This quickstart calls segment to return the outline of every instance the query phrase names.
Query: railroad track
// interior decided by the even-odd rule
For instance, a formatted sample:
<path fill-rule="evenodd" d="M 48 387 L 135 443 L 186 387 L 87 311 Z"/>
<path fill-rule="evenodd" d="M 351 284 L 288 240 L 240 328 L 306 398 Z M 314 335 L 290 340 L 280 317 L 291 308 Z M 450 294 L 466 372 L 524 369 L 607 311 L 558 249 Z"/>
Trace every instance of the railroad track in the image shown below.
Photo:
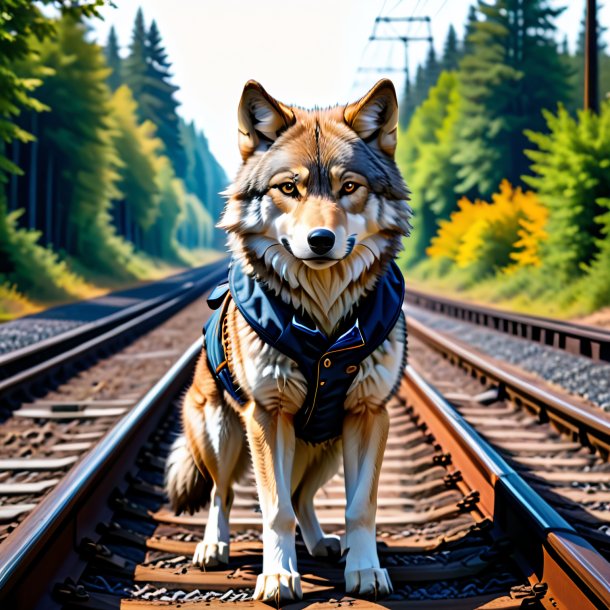
<path fill-rule="evenodd" d="M 448 336 L 431 330 L 415 320 L 409 319 L 411 359 L 420 370 L 425 370 L 429 380 L 438 387 L 457 409 L 489 442 L 495 446 L 539 494 L 573 525 L 575 529 L 604 555 L 610 557 L 610 416 L 586 402 L 550 386 L 533 375 L 477 352 L 468 346 Z"/>
<path fill-rule="evenodd" d="M 516 313 L 447 298 L 410 288 L 406 295 L 406 302 L 410 305 L 464 321 L 479 325 L 498 331 L 590 358 L 596 361 L 610 362 L 610 330 L 554 319 Z"/>
<path fill-rule="evenodd" d="M 65 379 L 100 356 L 107 355 L 118 348 L 125 345 L 135 337 L 162 322 L 213 286 L 226 272 L 227 260 L 222 260 L 136 290 L 146 291 L 146 298 L 136 299 L 117 298 L 126 302 L 125 306 L 111 308 L 111 313 L 73 327 L 66 331 L 17 349 L 0 354 L 0 415 L 5 417 L 24 400 L 30 400 L 53 384 Z M 79 304 L 69 305 L 70 315 L 77 319 L 81 316 L 90 317 L 93 311 L 104 310 L 98 300 L 81 304 L 82 314 L 78 313 Z M 106 302 L 113 297 L 105 297 Z"/>
<path fill-rule="evenodd" d="M 173 278 L 169 286 L 148 286 L 147 293 L 156 292 L 147 300 L 96 322 L 93 328 L 86 324 L 77 329 L 84 337 L 82 343 L 68 348 L 65 353 L 54 355 L 60 345 L 73 345 L 76 332 L 58 336 L 41 348 L 52 350 L 47 360 L 30 362 L 21 351 L 5 356 L 25 365 L 25 370 L 3 380 L 9 394 L 2 395 L 3 417 L 0 426 L 0 545 L 16 531 L 27 516 L 60 482 L 70 471 L 138 401 L 180 355 L 193 337 L 200 334 L 202 320 L 206 314 L 206 306 L 192 301 L 215 285 L 226 272 L 226 262 L 219 262 Z"/>
<path fill-rule="evenodd" d="M 520 457 L 537 457 L 548 423 L 523 425 L 508 412 L 498 413 L 497 398 L 513 405 L 515 412 L 525 408 L 524 397 L 513 394 L 506 381 L 500 389 L 484 387 L 469 372 L 458 391 L 445 386 L 447 361 L 438 356 L 431 370 L 431 348 L 423 345 L 421 329 L 410 328 L 416 337 L 411 348 L 416 369 L 408 366 L 399 395 L 389 404 L 392 426 L 381 475 L 377 524 L 381 562 L 389 569 L 395 591 L 382 607 L 436 609 L 541 607 L 573 610 L 610 607 L 610 566 L 603 555 L 607 551 L 597 527 L 583 528 L 566 517 L 564 503 L 545 496 L 546 487 L 583 473 L 582 482 L 603 498 L 607 492 L 600 481 L 607 468 L 600 430 L 588 431 L 593 418 L 581 423 L 577 440 L 560 451 L 591 452 L 591 461 L 561 470 L 575 456 L 571 454 L 542 472 L 533 461 L 525 469 Z M 261 563 L 260 516 L 252 476 L 237 488 L 232 517 L 231 562 L 227 570 L 203 572 L 190 564 L 190 557 L 203 531 L 206 515 L 176 516 L 168 510 L 162 487 L 164 459 L 179 428 L 177 405 L 182 390 L 189 379 L 201 345 L 198 339 L 152 390 L 70 472 L 19 526 L 19 536 L 9 536 L 1 547 L 0 606 L 10 608 L 139 608 L 216 606 L 230 601 L 241 607 L 269 607 L 249 600 Z M 375 607 L 375 600 L 355 600 L 344 595 L 341 566 L 311 559 L 299 542 L 299 562 L 306 602 L 320 608 Z M 339 475 L 315 499 L 323 527 L 340 534 L 343 522 L 343 481 Z M 508 416 L 509 432 L 530 445 L 515 448 L 498 439 L 498 426 L 482 425 L 487 441 L 465 420 L 469 418 L 477 427 L 488 414 L 487 423 Z M 436 372 L 439 389 L 451 399 L 453 406 L 421 377 L 421 371 Z M 549 442 L 565 443 L 556 431 Z M 583 508 L 582 497 L 569 499 Z M 484 383 L 493 379 L 487 370 Z"/>

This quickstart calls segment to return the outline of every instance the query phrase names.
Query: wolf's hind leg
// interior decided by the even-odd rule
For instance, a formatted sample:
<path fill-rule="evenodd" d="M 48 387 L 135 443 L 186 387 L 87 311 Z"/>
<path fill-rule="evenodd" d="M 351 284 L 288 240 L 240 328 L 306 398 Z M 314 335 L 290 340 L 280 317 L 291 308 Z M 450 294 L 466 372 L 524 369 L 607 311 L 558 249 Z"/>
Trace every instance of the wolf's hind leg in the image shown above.
<path fill-rule="evenodd" d="M 233 499 L 232 485 L 243 473 L 247 465 L 248 457 L 244 431 L 238 416 L 231 407 L 226 404 L 215 386 L 205 382 L 209 373 L 205 364 L 205 369 L 196 373 L 195 382 L 185 397 L 183 408 L 183 420 L 185 436 L 191 449 L 195 463 L 200 470 L 208 475 L 213 481 L 210 507 L 203 540 L 197 546 L 193 558 L 193 564 L 204 567 L 210 567 L 228 563 L 230 534 L 229 515 Z"/>
<path fill-rule="evenodd" d="M 335 442 L 330 445 L 322 447 L 298 447 L 302 443 L 297 443 L 298 450 L 294 468 L 293 479 L 295 486 L 292 496 L 292 500 L 296 513 L 301 533 L 306 546 L 310 554 L 317 557 L 339 557 L 341 553 L 340 537 L 333 535 L 325 535 L 320 525 L 315 512 L 313 500 L 316 493 L 320 488 L 335 475 L 338 469 L 341 452 L 341 442 Z M 305 458 L 311 453 L 311 459 Z"/>

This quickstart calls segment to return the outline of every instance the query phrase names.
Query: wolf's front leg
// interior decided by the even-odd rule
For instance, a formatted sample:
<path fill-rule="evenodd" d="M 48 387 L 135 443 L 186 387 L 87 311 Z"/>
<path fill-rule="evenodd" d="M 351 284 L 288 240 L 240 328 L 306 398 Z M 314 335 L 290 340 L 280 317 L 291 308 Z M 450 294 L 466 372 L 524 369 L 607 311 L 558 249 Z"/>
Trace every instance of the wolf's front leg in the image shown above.
<path fill-rule="evenodd" d="M 345 569 L 346 591 L 362 595 L 387 595 L 393 590 L 386 570 L 380 567 L 376 544 L 376 531 L 375 522 L 379 476 L 389 428 L 389 418 L 385 407 L 372 409 L 346 414 L 343 426 L 343 448 L 346 495 L 346 537 L 345 546 L 348 550 Z"/>
<path fill-rule="evenodd" d="M 295 437 L 292 417 L 278 409 L 268 411 L 253 401 L 244 412 L 244 418 L 251 451 L 263 521 L 263 573 L 258 576 L 254 599 L 284 601 L 302 598 L 300 576 L 297 571 L 295 540 L 296 517 L 291 502 L 291 479 L 295 448 Z"/>

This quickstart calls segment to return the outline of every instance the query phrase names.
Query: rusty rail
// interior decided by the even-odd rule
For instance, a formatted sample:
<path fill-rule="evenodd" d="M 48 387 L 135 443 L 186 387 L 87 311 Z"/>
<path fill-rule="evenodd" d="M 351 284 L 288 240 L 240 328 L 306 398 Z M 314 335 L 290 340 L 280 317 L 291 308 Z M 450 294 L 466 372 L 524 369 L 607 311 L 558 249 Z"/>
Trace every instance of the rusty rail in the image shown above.
<path fill-rule="evenodd" d="M 464 321 L 487 327 L 492 329 L 590 358 L 597 361 L 610 362 L 610 331 L 595 327 L 577 324 L 560 320 L 516 313 L 447 298 L 408 288 L 406 295 L 406 303 Z"/>
<path fill-rule="evenodd" d="M 464 368 L 485 381 L 497 384 L 499 393 L 507 395 L 519 406 L 523 406 L 543 419 L 550 419 L 558 426 L 584 445 L 596 449 L 607 459 L 610 453 L 610 416 L 601 410 L 590 406 L 583 401 L 552 391 L 544 384 L 522 374 L 516 368 L 503 363 L 495 363 L 491 357 L 481 355 L 445 335 L 430 329 L 413 318 L 408 318 L 409 333 L 417 337 L 442 354 L 455 364 Z"/>
<path fill-rule="evenodd" d="M 119 345 L 135 335 L 145 331 L 159 324 L 199 296 L 223 277 L 226 272 L 227 261 L 223 260 L 201 267 L 193 277 L 178 288 L 170 291 L 165 295 L 148 300 L 91 323 L 85 324 L 70 331 L 4 355 L 0 356 L 0 366 L 2 370 L 0 381 L 0 397 L 5 405 L 15 405 L 23 395 L 27 397 L 30 387 L 36 388 L 53 374 L 79 364 L 95 354 L 106 352 L 114 346 Z"/>
<path fill-rule="evenodd" d="M 589 608 L 610 608 L 610 564 L 531 488 L 511 466 L 433 389 L 412 368 L 406 367 L 408 401 L 444 450 L 449 452 L 453 463 L 469 486 L 480 493 L 480 509 L 492 518 L 499 535 L 509 538 L 514 545 L 518 561 L 531 584 L 547 590 L 541 601 L 545 607 L 585 610 Z"/>

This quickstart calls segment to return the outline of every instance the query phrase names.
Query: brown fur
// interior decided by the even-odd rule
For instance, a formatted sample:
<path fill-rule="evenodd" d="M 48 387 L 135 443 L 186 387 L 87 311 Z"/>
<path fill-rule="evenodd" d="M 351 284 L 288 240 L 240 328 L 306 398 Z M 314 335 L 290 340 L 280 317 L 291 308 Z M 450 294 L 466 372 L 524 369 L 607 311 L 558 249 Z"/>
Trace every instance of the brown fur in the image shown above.
<path fill-rule="evenodd" d="M 392 590 L 386 572 L 379 567 L 375 543 L 375 509 L 378 478 L 389 425 L 385 402 L 401 375 L 406 344 L 404 319 L 400 320 L 384 344 L 363 362 L 346 399 L 343 438 L 312 447 L 295 438 L 293 419 L 304 401 L 308 382 L 293 361 L 260 340 L 231 301 L 223 327 L 228 368 L 247 402 L 241 407 L 217 386 L 203 352 L 183 404 L 184 437 L 170 457 L 167 480 L 168 492 L 175 508 L 191 509 L 206 502 L 188 496 L 201 493 L 202 486 L 184 482 L 189 476 L 213 482 L 210 512 L 203 542 L 198 545 L 193 562 L 208 567 L 228 561 L 228 517 L 232 499 L 231 485 L 244 473 L 247 440 L 256 477 L 263 518 L 264 562 L 254 596 L 259 599 L 295 599 L 301 595 L 294 545 L 294 530 L 298 518 L 307 548 L 315 555 L 331 555 L 340 552 L 337 539 L 323 534 L 313 511 L 313 494 L 336 470 L 343 451 L 347 498 L 345 544 L 353 549 L 347 554 L 346 577 L 347 589 L 362 594 Z M 244 162 L 227 194 L 228 200 L 220 224 L 229 234 L 229 246 L 236 264 L 299 311 L 305 311 L 321 330 L 331 335 L 373 286 L 402 247 L 402 238 L 410 233 L 408 191 L 392 157 L 396 146 L 397 104 L 392 84 L 382 81 L 354 105 L 308 111 L 273 100 L 257 83 L 247 83 L 239 108 L 239 144 Z M 333 232 L 333 247 L 321 258 L 308 246 L 311 232 L 318 229 Z M 286 183 L 295 188 L 290 195 L 281 190 Z M 348 193 L 345 189 L 350 182 L 357 187 Z"/>

